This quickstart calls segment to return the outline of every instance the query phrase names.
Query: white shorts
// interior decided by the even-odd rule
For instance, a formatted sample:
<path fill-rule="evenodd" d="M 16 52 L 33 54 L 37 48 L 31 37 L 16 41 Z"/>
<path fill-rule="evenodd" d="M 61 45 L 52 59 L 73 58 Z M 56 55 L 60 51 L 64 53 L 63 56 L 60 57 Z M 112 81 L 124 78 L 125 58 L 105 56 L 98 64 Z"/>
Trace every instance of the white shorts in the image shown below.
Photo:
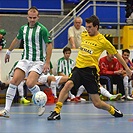
<path fill-rule="evenodd" d="M 48 76 L 50 75 L 46 75 L 42 73 L 39 78 L 38 81 L 40 83 L 45 85 L 49 85 L 47 83 Z"/>
<path fill-rule="evenodd" d="M 47 83 L 48 76 L 50 76 L 50 75 L 41 74 L 38 80 L 39 83 L 43 84 L 49 87 L 48 83 Z M 59 83 L 61 78 L 62 78 L 62 76 L 54 76 L 56 80 L 57 88 L 60 88 L 60 86 Z M 52 76 L 52 75 L 51 75 Z"/>
<path fill-rule="evenodd" d="M 59 84 L 60 81 L 63 76 L 55 76 L 56 80 L 57 87 L 58 89 L 62 86 L 60 85 Z"/>
<path fill-rule="evenodd" d="M 22 60 L 20 60 L 17 64 L 15 68 L 15 69 L 18 68 L 19 68 L 25 72 L 25 76 L 27 77 L 29 73 L 29 72 L 34 71 L 38 73 L 40 76 L 42 74 L 43 70 L 44 62 L 40 61 L 31 61 L 24 59 Z"/>

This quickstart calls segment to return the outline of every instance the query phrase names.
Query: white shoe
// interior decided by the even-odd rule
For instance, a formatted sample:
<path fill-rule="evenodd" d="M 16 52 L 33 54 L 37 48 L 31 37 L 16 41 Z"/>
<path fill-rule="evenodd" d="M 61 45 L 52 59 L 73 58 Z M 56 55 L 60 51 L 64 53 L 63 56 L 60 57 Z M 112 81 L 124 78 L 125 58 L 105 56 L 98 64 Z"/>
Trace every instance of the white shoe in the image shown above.
<path fill-rule="evenodd" d="M 9 118 L 10 116 L 10 114 L 7 110 L 3 109 L 4 110 L 0 110 L 0 117 L 4 117 Z"/>
<path fill-rule="evenodd" d="M 82 101 L 86 101 L 86 99 L 82 98 L 79 99 Z"/>
<path fill-rule="evenodd" d="M 128 95 L 126 99 L 129 100 L 131 100 L 132 102 L 133 98 L 129 96 Z"/>
<path fill-rule="evenodd" d="M 42 116 L 44 114 L 45 110 L 45 106 L 40 106 L 38 109 L 38 116 Z"/>
<path fill-rule="evenodd" d="M 67 102 L 70 102 L 71 100 L 71 98 L 69 96 L 67 99 Z"/>

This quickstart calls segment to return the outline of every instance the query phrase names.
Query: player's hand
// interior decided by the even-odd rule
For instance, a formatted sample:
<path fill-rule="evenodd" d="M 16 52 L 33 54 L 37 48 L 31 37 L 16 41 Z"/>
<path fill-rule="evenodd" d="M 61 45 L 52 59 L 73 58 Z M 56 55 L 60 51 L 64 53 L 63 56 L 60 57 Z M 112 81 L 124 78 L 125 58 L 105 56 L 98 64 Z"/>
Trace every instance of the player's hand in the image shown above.
<path fill-rule="evenodd" d="M 49 63 L 45 63 L 44 66 L 43 72 L 45 73 L 46 72 L 50 71 L 50 64 Z"/>
<path fill-rule="evenodd" d="M 11 56 L 6 54 L 5 57 L 5 63 L 9 62 L 10 57 Z"/>

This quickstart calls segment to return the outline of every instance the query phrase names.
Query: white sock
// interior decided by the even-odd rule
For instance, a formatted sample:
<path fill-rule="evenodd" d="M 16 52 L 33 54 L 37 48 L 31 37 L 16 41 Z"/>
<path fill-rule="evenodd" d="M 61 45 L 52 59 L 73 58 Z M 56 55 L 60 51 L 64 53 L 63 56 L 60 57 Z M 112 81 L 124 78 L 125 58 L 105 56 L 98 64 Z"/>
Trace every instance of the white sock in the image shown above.
<path fill-rule="evenodd" d="M 71 99 L 75 98 L 75 97 L 69 90 L 69 96 Z"/>
<path fill-rule="evenodd" d="M 132 93 L 132 88 L 133 90 L 132 83 L 132 79 L 128 84 L 129 91 L 129 95 L 133 94 Z"/>
<path fill-rule="evenodd" d="M 127 87 L 123 88 L 125 89 L 125 97 L 129 96 L 129 88 Z"/>
<path fill-rule="evenodd" d="M 129 80 L 128 76 L 126 76 L 123 78 L 124 88 L 127 88 L 128 86 L 128 78 Z"/>
<path fill-rule="evenodd" d="M 6 93 L 6 101 L 5 108 L 9 113 L 10 111 L 10 107 L 11 109 L 12 102 L 15 96 L 17 87 L 18 86 L 11 84 L 10 83 Z"/>
<path fill-rule="evenodd" d="M 40 91 L 40 87 L 37 85 L 33 86 L 35 87 L 29 88 L 28 88 L 31 92 L 33 94 L 38 93 L 36 92 Z"/>
<path fill-rule="evenodd" d="M 18 89 L 19 95 L 21 98 L 24 97 L 24 88 L 23 88 L 25 81 L 23 81 L 18 85 Z"/>
<path fill-rule="evenodd" d="M 50 87 L 55 98 L 57 98 L 57 93 L 56 88 L 57 84 L 56 86 L 56 81 L 51 81 Z"/>
<path fill-rule="evenodd" d="M 100 86 L 100 90 L 101 94 L 109 98 L 112 96 L 114 96 L 108 92 L 105 88 L 101 87 Z"/>
<path fill-rule="evenodd" d="M 79 87 L 76 97 L 80 97 L 80 96 L 83 92 L 85 89 L 83 85 Z"/>

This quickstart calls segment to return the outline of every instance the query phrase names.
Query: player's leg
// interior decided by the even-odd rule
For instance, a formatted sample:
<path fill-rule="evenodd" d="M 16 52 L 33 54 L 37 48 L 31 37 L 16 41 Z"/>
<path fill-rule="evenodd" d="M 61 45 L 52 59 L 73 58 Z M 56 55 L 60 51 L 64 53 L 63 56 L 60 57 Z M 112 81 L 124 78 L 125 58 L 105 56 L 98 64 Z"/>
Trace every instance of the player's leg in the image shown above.
<path fill-rule="evenodd" d="M 28 73 L 29 71 L 29 75 L 27 77 L 26 84 L 28 88 L 31 92 L 33 95 L 37 92 L 40 91 L 40 87 L 37 85 L 36 85 L 39 79 L 39 77 L 41 74 L 43 70 L 43 68 L 44 62 L 40 61 L 36 62 L 35 64 L 35 61 L 33 65 L 33 62 L 31 65 L 33 66 L 29 69 Z"/>
<path fill-rule="evenodd" d="M 68 76 L 55 76 L 57 85 L 57 89 L 58 88 L 62 87 L 60 86 L 67 82 L 68 78 Z M 68 96 L 67 101 L 74 101 L 75 97 L 70 91 L 69 92 Z"/>
<path fill-rule="evenodd" d="M 54 110 L 48 118 L 48 120 L 57 120 L 61 119 L 60 116 L 60 114 L 64 101 L 67 99 L 69 91 L 70 91 L 73 86 L 73 82 L 70 80 L 66 82 L 66 83 L 60 92 L 59 96 L 58 101 L 56 104 L 56 106 Z"/>
<path fill-rule="evenodd" d="M 129 93 L 127 92 L 129 92 L 128 83 L 128 79 L 129 79 L 127 75 L 125 75 L 123 79 L 124 88 L 125 92 L 125 98 L 127 99 Z"/>
<path fill-rule="evenodd" d="M 41 74 L 43 70 L 44 62 L 40 61 L 39 61 L 35 63 L 34 61 L 34 66 L 33 64 L 29 71 L 29 74 L 26 81 L 26 84 L 28 88 L 31 92 L 33 95 L 37 92 L 40 91 L 40 87 L 37 85 L 36 85 L 38 81 L 39 77 Z M 45 111 L 45 105 L 41 106 L 39 106 L 38 113 L 39 116 L 43 115 Z"/>
<path fill-rule="evenodd" d="M 28 76 L 26 82 L 26 84 L 29 90 L 31 91 L 32 95 L 33 95 L 39 91 L 40 91 L 40 87 L 37 85 L 36 84 L 38 80 L 39 76 L 39 74 L 34 71 L 31 71 Z M 39 106 L 38 111 L 38 115 L 40 116 L 44 114 L 45 110 L 45 105 L 43 106 Z"/>
<path fill-rule="evenodd" d="M 66 82 L 59 95 L 58 102 L 56 103 L 56 107 L 55 107 L 53 112 L 51 114 L 47 119 L 50 120 L 57 120 L 61 119 L 60 116 L 60 114 L 64 101 L 67 99 L 69 92 L 71 89 L 72 88 L 74 89 L 79 88 L 79 87 L 81 84 L 80 76 L 79 76 L 77 68 L 76 68 L 72 71 L 72 75 L 71 73 L 69 80 Z M 72 87 L 76 86 L 75 87 L 75 88 Z"/>
<path fill-rule="evenodd" d="M 85 89 L 83 85 L 79 87 L 76 97 L 80 97 L 81 95 Z"/>
<path fill-rule="evenodd" d="M 99 94 L 90 94 L 91 99 L 95 107 L 99 108 L 100 109 L 107 110 L 109 113 L 115 117 L 123 117 L 123 115 L 120 110 L 118 110 L 113 106 L 106 103 L 100 99 Z"/>
<path fill-rule="evenodd" d="M 76 96 L 75 101 L 79 102 L 82 101 L 86 101 L 86 99 L 82 98 L 81 99 L 81 95 L 85 90 L 85 89 L 83 85 L 81 85 L 78 90 Z"/>
<path fill-rule="evenodd" d="M 119 93 L 121 93 L 123 97 L 125 95 L 124 84 L 123 80 L 123 76 L 119 75 L 114 75 L 112 76 L 113 78 L 113 83 L 116 84 L 117 84 L 117 86 Z"/>
<path fill-rule="evenodd" d="M 127 91 L 128 95 L 127 96 L 127 100 L 132 101 L 133 101 L 132 92 L 132 80 L 128 80 L 128 93 Z"/>
<path fill-rule="evenodd" d="M 67 82 L 68 78 L 68 76 L 55 76 L 57 83 L 58 87 L 59 86 Z"/>
<path fill-rule="evenodd" d="M 99 87 L 100 89 L 99 82 L 99 75 L 97 74 L 97 70 L 94 68 L 86 68 L 82 74 L 83 81 L 83 85 L 88 93 L 89 93 L 92 101 L 95 107 L 99 108 L 100 109 L 106 110 L 112 115 L 116 117 L 121 117 L 124 115 L 121 112 L 114 107 L 106 103 L 100 99 L 99 92 Z"/>
<path fill-rule="evenodd" d="M 55 76 L 48 76 L 47 80 L 48 84 L 51 89 L 55 99 L 57 98 L 57 93 L 56 89 L 57 85 Z"/>
<path fill-rule="evenodd" d="M 42 74 L 41 75 L 38 80 L 38 82 L 47 86 L 50 88 L 51 88 L 53 94 L 56 99 L 57 97 L 57 93 L 56 89 L 57 85 L 55 76 Z"/>
<path fill-rule="evenodd" d="M 4 110 L 1 110 L 0 112 L 0 116 L 3 117 L 9 117 L 10 110 L 12 103 L 13 100 L 15 96 L 17 87 L 24 78 L 25 76 L 25 72 L 22 70 L 18 68 L 16 68 L 14 74 L 14 75 L 11 81 L 10 82 L 9 86 L 6 93 L 6 101 Z"/>
<path fill-rule="evenodd" d="M 119 93 L 115 95 L 110 94 L 109 91 L 108 91 L 102 86 L 100 86 L 100 93 L 104 96 L 108 97 L 111 101 L 117 101 L 119 99 L 121 99 L 119 98 L 123 95 L 120 93 Z"/>
<path fill-rule="evenodd" d="M 25 80 L 23 80 L 18 86 L 18 91 L 20 98 L 20 103 L 23 104 L 27 104 L 31 102 L 25 98 L 24 95 L 24 88 Z"/>

